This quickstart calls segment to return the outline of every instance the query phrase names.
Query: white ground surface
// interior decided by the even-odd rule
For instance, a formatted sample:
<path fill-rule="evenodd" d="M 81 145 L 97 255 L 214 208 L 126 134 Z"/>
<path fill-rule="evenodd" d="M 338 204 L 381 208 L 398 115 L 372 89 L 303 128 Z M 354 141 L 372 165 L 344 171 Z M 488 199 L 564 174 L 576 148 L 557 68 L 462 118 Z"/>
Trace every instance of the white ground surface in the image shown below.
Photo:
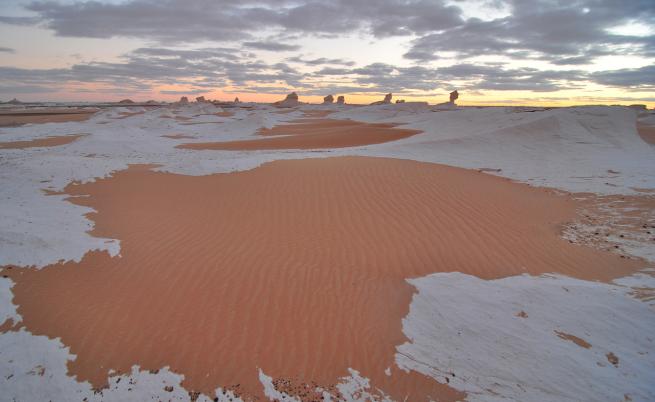
<path fill-rule="evenodd" d="M 122 108 L 102 111 L 86 122 L 33 125 L 0 129 L 0 142 L 82 133 L 90 134 L 66 146 L 0 151 L 0 265 L 42 266 L 62 260 L 78 260 L 90 249 L 104 249 L 117 256 L 120 252 L 120 239 L 97 239 L 86 234 L 93 224 L 83 216 L 90 209 L 70 204 L 60 195 L 46 195 L 42 190 L 61 190 L 72 181 L 90 181 L 139 162 L 160 164 L 158 169 L 182 174 L 199 175 L 253 168 L 264 162 L 277 159 L 355 155 L 395 157 L 473 168 L 499 169 L 496 174 L 535 185 L 553 187 L 568 191 L 607 194 L 637 194 L 644 189 L 655 189 L 655 147 L 642 142 L 635 131 L 637 112 L 623 107 L 579 107 L 546 110 L 508 107 L 441 110 L 414 104 L 369 107 L 303 106 L 306 110 L 331 108 L 339 112 L 329 117 L 376 122 L 394 122 L 425 131 L 421 134 L 392 143 L 317 152 L 296 150 L 243 152 L 178 150 L 174 146 L 181 143 L 249 139 L 259 127 L 268 127 L 303 116 L 300 109 L 285 115 L 266 105 L 246 105 L 230 118 L 211 115 L 222 110 L 211 105 L 195 105 L 149 109 L 145 113 L 121 119 L 121 112 L 146 110 Z M 468 400 L 558 401 L 563 400 L 618 401 L 628 397 L 635 401 L 655 401 L 655 347 L 655 309 L 649 302 L 633 298 L 635 289 L 654 287 L 650 271 L 608 285 L 562 277 L 513 277 L 489 282 L 458 273 L 432 275 L 409 280 L 418 289 L 402 328 L 410 341 L 398 346 L 397 363 L 401 368 L 420 371 L 469 394 Z M 110 388 L 94 394 L 88 383 L 81 383 L 66 375 L 66 361 L 75 358 L 59 340 L 32 335 L 23 330 L 0 335 L 0 401 L 67 400 L 189 400 L 187 392 L 179 385 L 183 377 L 164 368 L 155 375 L 135 369 L 128 375 L 111 377 Z M 338 387 L 347 398 L 381 399 L 366 393 L 367 381 L 354 368 Z M 6 319 L 20 320 L 11 301 L 11 280 L 0 278 L 0 324 Z M 557 336 L 555 330 L 583 338 L 592 345 L 588 350 Z M 271 387 L 270 378 L 262 372 L 259 379 L 270 397 L 282 397 Z M 649 258 L 655 254 L 649 243 L 638 247 L 642 256 Z M 608 362 L 606 354 L 611 352 L 620 359 L 617 367 Z M 169 139 L 165 134 L 186 134 L 196 139 Z M 638 120 L 649 125 L 654 116 L 642 113 Z M 172 393 L 164 390 L 166 385 L 174 386 Z M 219 389 L 216 396 L 228 400 Z M 515 316 L 525 310 L 527 318 Z M 193 120 L 175 120 L 179 115 Z"/>

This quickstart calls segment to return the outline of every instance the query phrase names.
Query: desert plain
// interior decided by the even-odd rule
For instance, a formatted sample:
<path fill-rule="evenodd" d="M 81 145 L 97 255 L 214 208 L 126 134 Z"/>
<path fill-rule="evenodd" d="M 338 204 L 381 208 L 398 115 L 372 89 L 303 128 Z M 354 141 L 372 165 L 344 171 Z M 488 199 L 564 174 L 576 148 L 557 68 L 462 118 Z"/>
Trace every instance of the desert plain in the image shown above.
<path fill-rule="evenodd" d="M 579 401 L 655 401 L 655 111 L 620 106 L 538 107 L 465 107 L 414 102 L 366 105 L 293 103 L 287 104 L 195 102 L 101 107 L 2 108 L 0 124 L 0 400 L 170 400 Z"/>

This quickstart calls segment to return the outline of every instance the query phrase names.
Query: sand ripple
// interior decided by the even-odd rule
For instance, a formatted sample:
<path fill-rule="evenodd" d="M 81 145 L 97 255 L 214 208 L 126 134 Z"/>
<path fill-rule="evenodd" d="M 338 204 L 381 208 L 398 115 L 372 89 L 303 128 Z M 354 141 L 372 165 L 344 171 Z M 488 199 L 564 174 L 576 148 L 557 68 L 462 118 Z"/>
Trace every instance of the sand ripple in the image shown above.
<path fill-rule="evenodd" d="M 121 239 L 121 257 L 110 258 L 105 252 L 89 252 L 80 263 L 65 263 L 36 269 L 4 270 L 15 282 L 15 301 L 29 331 L 60 338 L 78 358 L 69 364 L 71 373 L 98 386 L 105 384 L 109 369 L 128 373 L 133 363 L 150 370 L 167 366 L 185 376 L 184 387 L 209 393 L 219 386 L 236 386 L 246 395 L 260 395 L 258 368 L 276 378 L 293 378 L 329 386 L 353 367 L 395 398 L 453 400 L 462 395 L 421 375 L 392 369 L 390 378 L 383 371 L 394 364 L 395 347 L 405 342 L 400 321 L 407 313 L 413 289 L 405 280 L 435 272 L 458 271 L 489 279 L 528 273 L 557 272 L 581 278 L 607 280 L 635 271 L 644 264 L 566 242 L 559 237 L 560 223 L 573 218 L 576 203 L 570 197 L 469 170 L 411 161 L 378 158 L 350 157 L 271 162 L 251 171 L 195 177 L 149 171 L 147 167 L 134 167 L 93 183 L 68 186 L 66 193 L 85 196 L 72 201 L 96 208 L 94 235 Z"/>

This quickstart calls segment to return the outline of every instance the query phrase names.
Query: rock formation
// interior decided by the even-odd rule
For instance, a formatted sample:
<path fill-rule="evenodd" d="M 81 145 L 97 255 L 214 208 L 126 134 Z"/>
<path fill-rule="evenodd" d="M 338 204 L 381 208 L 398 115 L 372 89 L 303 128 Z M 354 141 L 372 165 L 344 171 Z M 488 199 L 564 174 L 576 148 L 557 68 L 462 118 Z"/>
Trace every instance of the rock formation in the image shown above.
<path fill-rule="evenodd" d="M 124 99 L 118 102 L 120 104 L 134 104 L 135 102 L 130 99 Z"/>
<path fill-rule="evenodd" d="M 187 97 L 186 96 L 182 96 L 179 101 L 178 103 L 183 104 L 188 104 L 189 102 Z"/>
<path fill-rule="evenodd" d="M 286 98 L 282 101 L 277 101 L 274 105 L 281 107 L 294 107 L 299 105 L 298 96 L 295 92 L 291 92 L 293 93 L 288 94 Z"/>
<path fill-rule="evenodd" d="M 238 97 L 235 97 L 235 98 L 233 103 L 237 104 L 241 102 L 240 101 Z"/>
<path fill-rule="evenodd" d="M 323 98 L 323 104 L 332 104 L 334 102 L 334 98 L 333 95 L 329 95 Z"/>
<path fill-rule="evenodd" d="M 395 104 L 396 102 L 396 104 L 405 103 L 405 100 L 403 99 L 398 99 L 400 100 L 396 100 Z"/>
<path fill-rule="evenodd" d="M 385 97 L 384 100 L 371 103 L 371 105 L 378 105 L 389 104 L 391 103 L 392 95 L 393 97 L 392 93 L 388 93 Z"/>
<path fill-rule="evenodd" d="M 15 105 L 22 104 L 24 103 L 15 98 L 13 98 L 13 99 L 7 102 L 7 104 L 11 104 Z"/>
<path fill-rule="evenodd" d="M 207 102 L 207 101 L 204 96 L 198 96 L 200 97 L 196 97 L 196 102 L 200 103 L 204 103 Z"/>
<path fill-rule="evenodd" d="M 436 109 L 455 109 L 457 106 L 455 102 L 456 98 L 457 100 L 459 96 L 457 89 L 449 94 L 449 101 L 447 102 L 441 103 L 436 105 Z"/>
<path fill-rule="evenodd" d="M 345 104 L 345 97 L 343 96 L 339 96 L 337 99 L 337 104 L 341 105 Z"/>

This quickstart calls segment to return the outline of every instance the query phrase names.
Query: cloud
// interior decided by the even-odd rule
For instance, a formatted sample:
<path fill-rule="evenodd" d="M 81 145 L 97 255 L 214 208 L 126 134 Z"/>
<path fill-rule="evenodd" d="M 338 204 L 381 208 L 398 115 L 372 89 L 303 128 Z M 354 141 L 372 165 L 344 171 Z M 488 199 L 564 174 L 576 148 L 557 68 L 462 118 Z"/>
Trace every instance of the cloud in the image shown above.
<path fill-rule="evenodd" d="M 121 62 L 96 62 L 75 64 L 69 68 L 47 69 L 26 69 L 11 67 L 0 67 L 0 85 L 10 86 L 19 83 L 23 85 L 57 88 L 82 84 L 95 83 L 111 87 L 122 88 L 124 92 L 150 90 L 159 85 L 184 85 L 194 90 L 204 92 L 228 86 L 246 87 L 255 83 L 259 85 L 268 84 L 283 85 L 289 87 L 303 87 L 304 74 L 284 63 L 269 64 L 246 57 L 239 57 L 238 50 L 221 48 L 210 48 L 195 50 L 181 50 L 162 48 L 142 48 L 126 54 Z"/>
<path fill-rule="evenodd" d="M 628 69 L 623 69 L 608 71 L 602 71 L 591 74 L 591 78 L 596 82 L 603 85 L 621 87 L 625 87 L 641 89 L 655 89 L 655 65 L 651 65 L 640 68 Z"/>
<path fill-rule="evenodd" d="M 237 2 L 229 0 L 198 0 L 191 2 L 183 0 L 129 0 L 119 3 L 103 3 L 99 1 L 76 1 L 63 3 L 52 1 L 36 1 L 28 4 L 26 8 L 38 15 L 34 18 L 4 17 L 9 23 L 24 24 L 42 22 L 59 36 L 105 38 L 118 36 L 151 39 L 168 43 L 190 42 L 200 40 L 224 41 L 229 40 L 249 40 L 252 36 L 253 27 L 257 27 L 257 31 L 280 29 L 289 33 L 338 34 L 363 30 L 377 37 L 417 34 L 446 29 L 462 23 L 461 11 L 459 7 L 447 5 L 441 0 L 335 0 L 328 2 L 317 0 L 246 0 Z"/>
<path fill-rule="evenodd" d="M 0 94 L 21 94 L 44 93 L 48 93 L 55 92 L 58 90 L 55 88 L 46 86 L 28 85 L 0 85 Z"/>
<path fill-rule="evenodd" d="M 252 41 L 248 42 L 244 42 L 243 46 L 250 48 L 261 50 L 272 51 L 293 51 L 301 49 L 299 45 L 292 45 L 288 44 L 265 41 Z"/>
<path fill-rule="evenodd" d="M 303 64 L 309 66 L 331 65 L 350 66 L 354 66 L 355 64 L 354 62 L 349 60 L 335 59 L 330 59 L 322 57 L 313 59 L 304 59 L 298 55 L 293 57 L 287 58 L 287 61 L 297 63 Z"/>
<path fill-rule="evenodd" d="M 345 75 L 354 74 L 353 70 L 345 68 L 344 68 L 325 67 L 315 73 L 315 75 L 320 76 L 325 76 L 325 75 L 329 76 L 331 75 L 336 76 L 340 76 Z"/>
<path fill-rule="evenodd" d="M 34 25 L 40 22 L 42 18 L 34 17 L 26 17 L 4 16 L 0 16 L 0 23 L 11 25 L 26 26 Z"/>
<path fill-rule="evenodd" d="M 207 91 L 206 89 L 190 89 L 186 90 L 164 90 L 158 91 L 162 94 L 171 95 L 198 95 L 204 93 L 208 92 Z"/>
<path fill-rule="evenodd" d="M 480 65 L 465 63 L 439 68 L 420 66 L 397 66 L 385 63 L 374 63 L 360 67 L 324 67 L 314 72 L 309 73 L 298 70 L 296 64 L 278 63 L 268 63 L 248 57 L 240 57 L 240 51 L 232 48 L 208 48 L 193 50 L 184 50 L 164 48 L 142 48 L 126 54 L 120 62 L 96 62 L 75 64 L 69 68 L 47 69 L 25 69 L 10 67 L 0 67 L 0 86 L 20 85 L 47 88 L 78 87 L 82 84 L 94 83 L 106 88 L 120 88 L 124 91 L 148 91 L 159 85 L 184 85 L 187 89 L 183 93 L 203 93 L 219 88 L 232 88 L 236 91 L 252 91 L 256 89 L 266 93 L 277 93 L 297 90 L 307 94 L 336 93 L 381 93 L 392 92 L 402 94 L 433 92 L 437 90 L 449 90 L 455 87 L 470 90 L 525 90 L 537 92 L 547 92 L 565 88 L 573 88 L 589 79 L 588 74 L 578 70 L 544 71 L 532 68 L 508 68 L 502 65 Z M 603 80 L 614 85 L 619 77 L 606 74 L 594 76 L 594 80 Z M 649 71 L 641 71 L 640 80 L 647 80 Z M 636 74 L 632 71 L 621 72 L 623 81 L 630 80 L 623 75 Z M 168 94 L 176 94 L 179 92 L 162 92 Z"/>
<path fill-rule="evenodd" d="M 611 28 L 636 21 L 651 25 L 655 22 L 655 4 L 650 0 L 635 0 L 627 2 L 609 0 L 539 1 L 512 0 L 507 2 L 511 7 L 512 15 L 488 21 L 472 18 L 462 24 L 437 32 L 431 32 L 413 41 L 412 46 L 404 56 L 409 59 L 420 61 L 436 60 L 451 51 L 461 57 L 469 57 L 481 55 L 504 55 L 516 58 L 538 58 L 550 60 L 557 64 L 578 64 L 585 63 L 602 54 L 652 54 L 655 50 L 655 37 L 620 35 L 610 33 Z"/>
<path fill-rule="evenodd" d="M 15 53 L 15 49 L 7 47 L 0 47 L 0 52 L 11 53 Z"/>

